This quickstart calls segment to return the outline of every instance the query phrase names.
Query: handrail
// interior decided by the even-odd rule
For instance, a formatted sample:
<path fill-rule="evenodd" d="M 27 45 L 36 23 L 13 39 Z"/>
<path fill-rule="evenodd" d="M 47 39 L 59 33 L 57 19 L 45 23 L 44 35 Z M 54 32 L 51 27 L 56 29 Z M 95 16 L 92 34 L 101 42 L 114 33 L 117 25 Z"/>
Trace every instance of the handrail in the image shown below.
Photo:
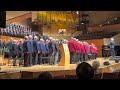
<path fill-rule="evenodd" d="M 113 18 L 108 18 L 100 24 L 96 24 L 89 26 L 91 27 L 98 26 L 110 21 L 115 20 L 115 17 L 111 17 Z M 120 18 L 120 17 L 116 17 L 116 18 Z"/>

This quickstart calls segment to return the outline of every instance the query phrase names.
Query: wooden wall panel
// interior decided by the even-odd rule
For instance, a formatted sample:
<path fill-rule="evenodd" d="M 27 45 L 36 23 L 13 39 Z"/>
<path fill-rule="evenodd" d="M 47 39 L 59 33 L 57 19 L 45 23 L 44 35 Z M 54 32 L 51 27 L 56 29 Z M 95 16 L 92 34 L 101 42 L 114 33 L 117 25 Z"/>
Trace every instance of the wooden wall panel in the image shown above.
<path fill-rule="evenodd" d="M 102 45 L 104 45 L 104 40 L 102 39 L 94 39 L 92 40 L 83 40 L 81 41 L 85 41 L 89 43 L 90 45 L 92 43 L 96 45 L 98 49 L 98 57 L 102 57 Z"/>
<path fill-rule="evenodd" d="M 23 15 L 10 19 L 6 20 L 6 23 L 9 24 L 15 22 L 20 22 L 25 20 L 29 18 L 32 18 L 32 13 L 28 13 Z"/>

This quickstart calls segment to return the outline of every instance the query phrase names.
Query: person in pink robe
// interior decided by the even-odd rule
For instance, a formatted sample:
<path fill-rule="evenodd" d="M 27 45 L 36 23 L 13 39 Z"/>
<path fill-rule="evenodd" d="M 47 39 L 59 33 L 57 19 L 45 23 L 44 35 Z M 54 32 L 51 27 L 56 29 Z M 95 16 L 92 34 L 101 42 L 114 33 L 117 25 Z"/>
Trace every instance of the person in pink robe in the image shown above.
<path fill-rule="evenodd" d="M 81 42 L 81 60 L 82 62 L 85 61 L 84 54 L 85 56 L 85 51 L 83 42 Z"/>
<path fill-rule="evenodd" d="M 75 41 L 73 37 L 72 37 L 70 41 L 69 39 L 68 46 L 70 53 L 70 62 L 71 64 L 74 63 L 75 55 L 76 49 L 74 43 Z"/>
<path fill-rule="evenodd" d="M 97 51 L 97 49 L 96 49 L 94 44 L 92 43 L 91 42 L 91 47 L 90 48 L 92 55 L 92 59 L 95 59 L 95 55 Z"/>
<path fill-rule="evenodd" d="M 88 50 L 87 43 L 85 42 L 83 42 L 85 54 L 84 52 L 84 60 L 87 61 L 88 59 Z"/>

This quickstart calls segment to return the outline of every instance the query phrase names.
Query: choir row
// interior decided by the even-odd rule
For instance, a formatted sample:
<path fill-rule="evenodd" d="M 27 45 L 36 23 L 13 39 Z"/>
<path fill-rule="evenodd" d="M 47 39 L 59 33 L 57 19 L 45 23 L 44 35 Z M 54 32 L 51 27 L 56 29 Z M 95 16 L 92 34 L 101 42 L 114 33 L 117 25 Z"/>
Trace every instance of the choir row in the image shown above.
<path fill-rule="evenodd" d="M 95 57 L 97 53 L 98 49 L 97 48 L 94 44 L 89 45 L 87 42 L 82 42 L 77 40 L 79 39 L 72 38 L 72 39 L 68 41 L 68 40 L 63 39 L 57 40 L 59 39 L 54 39 L 51 37 L 45 40 L 43 39 L 38 40 L 38 37 L 36 36 L 35 35 L 33 40 L 33 38 L 30 34 L 29 36 L 25 36 L 25 40 L 24 41 L 20 40 L 19 42 L 16 40 L 11 39 L 9 42 L 7 42 L 0 40 L 0 53 L 6 58 L 13 59 L 13 66 L 16 66 L 16 60 L 19 59 L 20 61 L 19 65 L 22 65 L 22 63 L 25 67 L 35 65 L 41 64 L 48 63 L 51 65 L 54 64 L 58 64 L 59 61 L 61 57 L 61 53 L 57 47 L 58 46 L 62 44 L 68 44 L 69 49 L 70 53 L 70 63 L 75 63 L 85 61 L 90 59 L 94 59 L 97 57 Z M 89 55 L 91 56 L 93 57 L 89 57 Z M 46 58 L 43 58 L 44 57 Z"/>
<path fill-rule="evenodd" d="M 16 24 L 6 24 L 6 28 L 1 28 L 1 30 L 0 30 L 2 35 L 7 36 L 11 36 L 20 37 L 24 37 L 24 36 L 32 34 L 31 28 L 28 26 Z"/>
<path fill-rule="evenodd" d="M 70 50 L 70 56 L 71 58 L 70 59 L 71 63 L 79 62 L 80 61 L 84 61 L 92 59 L 96 59 L 97 54 L 98 52 L 98 48 L 94 45 L 96 44 L 91 43 L 91 45 L 84 41 L 84 42 L 77 40 L 79 39 L 73 38 L 68 42 L 69 52 Z"/>

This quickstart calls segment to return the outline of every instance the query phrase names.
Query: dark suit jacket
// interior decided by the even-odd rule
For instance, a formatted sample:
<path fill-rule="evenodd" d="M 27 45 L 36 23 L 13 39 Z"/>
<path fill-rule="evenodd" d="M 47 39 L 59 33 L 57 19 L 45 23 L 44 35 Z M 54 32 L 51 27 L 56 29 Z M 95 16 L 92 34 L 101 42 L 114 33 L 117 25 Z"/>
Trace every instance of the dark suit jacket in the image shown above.
<path fill-rule="evenodd" d="M 28 40 L 25 40 L 23 44 L 23 53 L 27 53 L 28 51 L 28 47 L 27 43 L 28 45 Z"/>
<path fill-rule="evenodd" d="M 19 51 L 17 52 L 22 53 L 23 53 L 23 43 L 21 43 L 18 45 L 18 49 Z"/>
<path fill-rule="evenodd" d="M 54 51 L 55 53 L 55 43 L 52 41 L 53 42 L 49 42 L 48 46 L 49 48 L 49 52 L 50 56 Z"/>
<path fill-rule="evenodd" d="M 38 48 L 39 50 L 38 46 L 38 42 L 35 40 L 33 40 L 33 52 L 38 52 Z"/>
<path fill-rule="evenodd" d="M 28 51 L 29 53 L 33 53 L 33 40 L 28 40 L 27 47 L 28 47 Z"/>
<path fill-rule="evenodd" d="M 42 44 L 44 43 L 41 42 L 39 43 L 38 44 L 38 50 L 41 54 L 43 52 L 42 48 Z"/>
<path fill-rule="evenodd" d="M 13 50 L 12 58 L 15 58 L 18 54 L 18 45 L 14 43 L 12 46 L 12 52 Z"/>

